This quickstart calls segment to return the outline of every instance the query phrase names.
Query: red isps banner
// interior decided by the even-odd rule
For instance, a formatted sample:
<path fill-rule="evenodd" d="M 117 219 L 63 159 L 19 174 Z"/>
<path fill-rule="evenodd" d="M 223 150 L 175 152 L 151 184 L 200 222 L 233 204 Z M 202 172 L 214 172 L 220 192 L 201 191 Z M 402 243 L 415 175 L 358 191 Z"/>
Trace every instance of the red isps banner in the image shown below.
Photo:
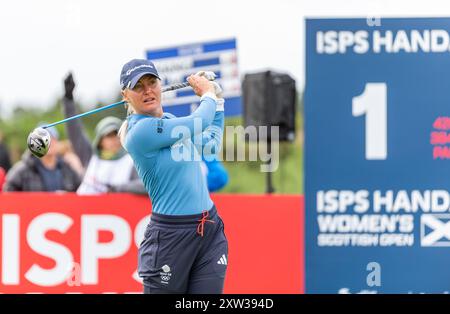
<path fill-rule="evenodd" d="M 149 218 L 148 212 L 142 211 L 142 205 L 131 214 L 123 215 L 105 214 L 100 212 L 92 213 L 69 210 L 60 210 L 53 212 L 43 212 L 35 208 L 17 213 L 12 210 L 2 214 L 1 221 L 1 284 L 10 287 L 15 286 L 23 288 L 54 287 L 63 285 L 65 289 L 88 285 L 96 285 L 103 288 L 122 291 L 141 290 L 140 279 L 136 274 L 137 258 L 137 249 L 143 237 Z M 109 212 L 114 211 L 110 206 Z"/>

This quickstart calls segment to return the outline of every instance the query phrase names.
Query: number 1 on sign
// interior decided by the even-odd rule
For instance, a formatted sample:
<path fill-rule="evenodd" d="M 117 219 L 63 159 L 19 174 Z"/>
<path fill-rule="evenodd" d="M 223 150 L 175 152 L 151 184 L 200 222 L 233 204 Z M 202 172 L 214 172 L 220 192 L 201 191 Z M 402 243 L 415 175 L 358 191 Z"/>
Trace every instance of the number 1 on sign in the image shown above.
<path fill-rule="evenodd" d="M 367 83 L 362 94 L 353 98 L 352 101 L 352 115 L 357 117 L 365 114 L 365 156 L 367 160 L 383 160 L 387 158 L 387 87 L 385 83 Z"/>

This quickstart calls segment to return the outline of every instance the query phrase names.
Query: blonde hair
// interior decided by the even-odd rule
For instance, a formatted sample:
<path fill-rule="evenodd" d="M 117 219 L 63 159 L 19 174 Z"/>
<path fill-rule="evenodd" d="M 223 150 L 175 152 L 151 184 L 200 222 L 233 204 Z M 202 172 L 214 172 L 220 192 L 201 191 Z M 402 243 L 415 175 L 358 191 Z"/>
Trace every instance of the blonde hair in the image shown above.
<path fill-rule="evenodd" d="M 133 107 L 127 102 L 126 101 L 125 105 L 127 108 L 127 117 L 123 122 L 118 132 L 118 135 L 122 146 L 126 151 L 125 143 L 128 127 L 128 116 L 130 116 L 132 114 L 136 113 Z"/>

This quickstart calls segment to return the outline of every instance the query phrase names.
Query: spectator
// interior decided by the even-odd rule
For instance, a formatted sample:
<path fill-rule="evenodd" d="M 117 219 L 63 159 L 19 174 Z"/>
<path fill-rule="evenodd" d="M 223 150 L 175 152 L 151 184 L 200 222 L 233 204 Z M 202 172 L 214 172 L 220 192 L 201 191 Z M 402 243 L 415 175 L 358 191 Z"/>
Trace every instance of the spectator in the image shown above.
<path fill-rule="evenodd" d="M 215 192 L 223 188 L 228 182 L 228 174 L 225 168 L 221 162 L 214 157 L 210 162 L 203 157 L 202 167 L 202 171 L 206 177 L 208 189 L 211 192 Z"/>
<path fill-rule="evenodd" d="M 97 124 L 95 137 L 92 147 L 87 137 L 80 119 L 77 119 L 66 123 L 66 129 L 74 150 L 86 170 L 82 183 L 77 191 L 78 194 L 95 194 L 111 192 L 123 192 L 141 194 L 147 194 L 145 188 L 134 167 L 133 160 L 122 147 L 117 134 L 122 122 L 120 119 L 113 117 L 106 117 Z M 69 74 L 64 81 L 65 92 L 63 101 L 65 117 L 69 117 L 76 114 L 73 93 L 75 86 L 72 74 Z"/>
<path fill-rule="evenodd" d="M 34 156 L 27 150 L 22 156 L 22 160 L 17 163 L 8 171 L 5 183 L 3 187 L 3 191 L 63 191 L 74 192 L 80 184 L 81 180 L 77 173 L 57 154 L 58 138 L 58 131 L 53 127 L 47 129 L 51 137 L 51 144 L 47 154 L 40 159 Z"/>
<path fill-rule="evenodd" d="M 0 167 L 4 169 L 5 173 L 6 172 L 11 168 L 11 164 L 10 159 L 9 152 L 6 146 L 3 142 L 3 135 L 0 131 Z"/>

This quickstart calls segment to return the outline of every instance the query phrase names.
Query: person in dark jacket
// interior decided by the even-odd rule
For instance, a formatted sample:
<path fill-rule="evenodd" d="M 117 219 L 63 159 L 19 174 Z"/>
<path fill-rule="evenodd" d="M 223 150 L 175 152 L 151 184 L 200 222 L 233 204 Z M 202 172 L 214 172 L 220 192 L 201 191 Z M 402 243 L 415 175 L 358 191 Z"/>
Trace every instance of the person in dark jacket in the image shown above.
<path fill-rule="evenodd" d="M 51 138 L 51 144 L 48 153 L 40 159 L 34 156 L 27 150 L 23 155 L 21 160 L 17 163 L 8 171 L 5 183 L 3 187 L 3 191 L 45 191 L 49 192 L 60 191 L 75 192 L 82 181 L 77 173 L 57 154 L 58 134 L 56 128 L 48 128 Z"/>
<path fill-rule="evenodd" d="M 0 131 L 0 168 L 4 168 L 2 169 L 6 172 L 11 168 L 11 164 L 10 159 L 9 152 L 6 146 L 3 142 L 3 135 Z"/>

